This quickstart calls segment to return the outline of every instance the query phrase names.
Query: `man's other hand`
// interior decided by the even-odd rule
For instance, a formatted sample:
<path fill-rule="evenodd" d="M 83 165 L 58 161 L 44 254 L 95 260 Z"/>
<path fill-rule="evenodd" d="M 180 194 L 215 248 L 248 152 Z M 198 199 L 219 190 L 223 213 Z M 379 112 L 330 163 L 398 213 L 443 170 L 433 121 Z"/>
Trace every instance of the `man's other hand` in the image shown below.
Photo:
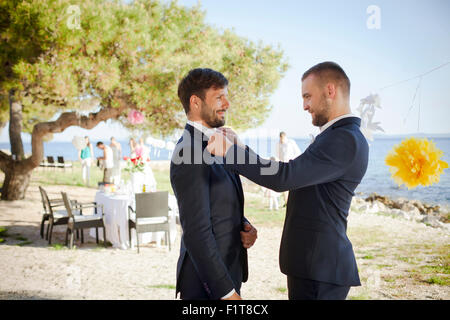
<path fill-rule="evenodd" d="M 243 244 L 244 248 L 248 249 L 252 247 L 254 244 L 257 238 L 257 229 L 253 227 L 250 223 L 246 222 L 244 224 L 244 230 L 240 232 L 241 236 L 241 241 Z"/>

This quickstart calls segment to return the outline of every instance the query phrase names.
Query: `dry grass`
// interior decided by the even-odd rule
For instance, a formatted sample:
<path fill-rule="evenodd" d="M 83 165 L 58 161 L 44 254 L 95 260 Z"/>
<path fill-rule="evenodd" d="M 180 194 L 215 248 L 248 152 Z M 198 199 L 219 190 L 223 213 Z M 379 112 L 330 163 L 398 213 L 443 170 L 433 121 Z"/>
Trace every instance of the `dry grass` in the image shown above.
<path fill-rule="evenodd" d="M 134 249 L 125 251 L 97 246 L 93 239 L 74 250 L 68 250 L 63 244 L 65 227 L 55 227 L 55 241 L 51 247 L 39 237 L 39 229 L 41 204 L 37 184 L 45 184 L 51 195 L 57 196 L 61 190 L 68 191 L 71 197 L 84 201 L 92 201 L 97 190 L 78 186 L 74 176 L 79 173 L 69 171 L 59 172 L 57 177 L 47 172 L 36 172 L 33 176 L 26 200 L 11 202 L 0 202 L 0 231 L 0 269 L 0 298 L 13 299 L 43 299 L 47 298 L 66 299 L 174 299 L 175 271 L 179 247 L 179 233 L 175 248 L 169 253 L 165 247 L 159 248 L 152 244 L 144 246 L 139 256 Z M 373 214 L 351 213 L 349 217 L 348 235 L 353 244 L 363 286 L 350 289 L 349 299 L 450 299 L 449 283 L 450 245 L 448 230 L 430 228 L 424 224 Z M 278 269 L 278 252 L 284 218 L 284 208 L 277 211 L 268 211 L 266 200 L 262 198 L 258 188 L 250 184 L 245 184 L 246 194 L 245 215 L 258 229 L 258 239 L 254 247 L 249 250 L 249 281 L 242 286 L 243 297 L 247 299 L 287 299 L 286 278 Z M 160 190 L 171 190 L 166 166 L 160 165 L 153 168 Z M 56 185 L 53 181 L 62 181 L 63 185 Z"/>

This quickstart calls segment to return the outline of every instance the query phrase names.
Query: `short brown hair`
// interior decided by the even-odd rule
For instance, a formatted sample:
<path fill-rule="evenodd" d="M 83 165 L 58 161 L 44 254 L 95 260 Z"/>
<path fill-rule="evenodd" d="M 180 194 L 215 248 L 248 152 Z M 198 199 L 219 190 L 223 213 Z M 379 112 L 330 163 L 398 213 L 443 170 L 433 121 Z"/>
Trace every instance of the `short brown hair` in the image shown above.
<path fill-rule="evenodd" d="M 190 99 L 192 95 L 196 95 L 203 100 L 205 99 L 206 90 L 211 89 L 209 88 L 220 89 L 224 88 L 228 85 L 228 81 L 224 75 L 219 72 L 206 68 L 198 68 L 192 70 L 183 78 L 178 87 L 178 96 L 185 110 L 186 114 L 188 114 L 190 110 Z"/>
<path fill-rule="evenodd" d="M 348 77 L 342 68 L 336 63 L 327 61 L 328 62 L 323 62 L 316 65 L 311 68 L 304 73 L 302 77 L 302 82 L 309 76 L 313 74 L 319 77 L 320 81 L 332 81 L 342 88 L 344 93 L 349 97 L 351 84 Z"/>

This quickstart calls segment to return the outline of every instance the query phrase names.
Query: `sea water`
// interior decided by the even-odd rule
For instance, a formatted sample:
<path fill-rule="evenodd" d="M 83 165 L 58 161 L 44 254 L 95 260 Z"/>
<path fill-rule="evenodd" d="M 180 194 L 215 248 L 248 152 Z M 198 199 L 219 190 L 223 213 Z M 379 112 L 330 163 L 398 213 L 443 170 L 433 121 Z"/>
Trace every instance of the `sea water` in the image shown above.
<path fill-rule="evenodd" d="M 361 183 L 356 190 L 355 193 L 363 196 L 367 196 L 373 192 L 393 198 L 403 197 L 403 198 L 420 200 L 426 203 L 437 204 L 450 205 L 450 169 L 446 169 L 441 176 L 439 183 L 429 187 L 418 187 L 409 191 L 405 186 L 400 187 L 392 180 L 389 168 L 385 163 L 385 159 L 390 150 L 403 140 L 400 138 L 380 138 L 370 142 L 369 163 L 367 171 Z M 62 156 L 67 160 L 72 161 L 77 161 L 78 153 L 71 142 L 49 142 L 44 144 L 44 155 L 53 157 Z M 276 156 L 276 145 L 279 139 L 269 138 L 249 139 L 244 139 L 244 143 L 248 145 L 262 156 L 268 158 L 272 156 Z M 435 143 L 438 148 L 444 152 L 442 159 L 450 164 L 450 138 L 431 138 Z M 169 160 L 171 154 L 169 150 L 155 147 L 150 147 L 150 156 L 151 160 Z M 294 139 L 302 152 L 310 145 L 310 139 Z M 127 141 L 121 141 L 124 156 L 130 156 L 130 148 Z M 25 154 L 31 152 L 31 143 L 24 143 Z M 0 149 L 10 150 L 9 143 L 0 143 Z M 94 146 L 94 152 L 96 157 L 103 155 L 102 151 Z"/>

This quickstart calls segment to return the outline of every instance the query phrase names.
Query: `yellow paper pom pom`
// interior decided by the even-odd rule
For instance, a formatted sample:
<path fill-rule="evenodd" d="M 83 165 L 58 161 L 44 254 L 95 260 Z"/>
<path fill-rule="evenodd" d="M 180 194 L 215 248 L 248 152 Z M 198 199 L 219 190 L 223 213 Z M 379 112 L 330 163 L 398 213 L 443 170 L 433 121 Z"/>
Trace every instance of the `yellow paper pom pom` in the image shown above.
<path fill-rule="evenodd" d="M 434 142 L 424 139 L 409 138 L 404 140 L 393 148 L 385 159 L 385 163 L 390 167 L 390 171 L 394 180 L 399 186 L 404 184 L 410 189 L 417 187 L 418 185 L 429 186 L 435 183 L 439 182 L 440 176 L 447 167 L 448 169 L 448 164 L 440 159 L 444 153 L 435 146 Z"/>

